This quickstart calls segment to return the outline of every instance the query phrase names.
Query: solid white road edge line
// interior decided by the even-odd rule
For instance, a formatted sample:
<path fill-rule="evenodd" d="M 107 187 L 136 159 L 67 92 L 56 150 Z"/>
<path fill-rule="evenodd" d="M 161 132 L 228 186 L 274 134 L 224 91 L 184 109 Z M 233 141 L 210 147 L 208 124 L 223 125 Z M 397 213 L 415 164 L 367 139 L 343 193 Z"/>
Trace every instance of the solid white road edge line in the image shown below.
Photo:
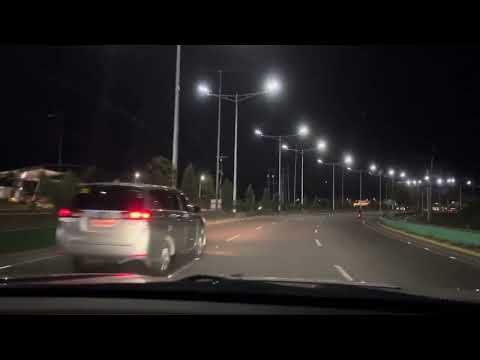
<path fill-rule="evenodd" d="M 38 258 L 21 262 L 7 265 L 3 266 L 0 267 L 0 270 L 6 269 L 11 267 L 18 266 L 22 265 L 36 262 L 50 259 L 62 256 L 64 256 L 60 254 L 59 254 L 51 256 Z"/>
<path fill-rule="evenodd" d="M 237 235 L 231 237 L 225 240 L 228 242 L 229 242 L 241 236 L 239 235 L 241 234 L 237 234 Z"/>
<path fill-rule="evenodd" d="M 353 281 L 355 280 L 339 265 L 334 265 L 334 268 L 348 281 L 354 282 Z"/>

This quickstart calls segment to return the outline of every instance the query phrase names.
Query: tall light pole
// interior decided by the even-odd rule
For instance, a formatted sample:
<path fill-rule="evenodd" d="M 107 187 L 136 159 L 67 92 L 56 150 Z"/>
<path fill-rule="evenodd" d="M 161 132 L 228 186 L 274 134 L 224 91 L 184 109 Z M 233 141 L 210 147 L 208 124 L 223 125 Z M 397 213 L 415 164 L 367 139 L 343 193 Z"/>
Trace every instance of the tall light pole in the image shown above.
<path fill-rule="evenodd" d="M 237 198 L 237 173 L 238 165 L 237 167 L 238 151 L 238 104 L 254 97 L 261 95 L 273 95 L 279 92 L 281 88 L 279 81 L 274 78 L 268 78 L 263 91 L 253 93 L 233 94 L 214 94 L 207 85 L 203 84 L 198 85 L 197 89 L 200 94 L 206 96 L 211 96 L 219 98 L 219 101 L 224 100 L 232 102 L 235 104 L 235 122 L 234 129 L 235 133 L 234 138 L 234 171 L 233 194 L 233 212 L 236 212 Z"/>
<path fill-rule="evenodd" d="M 218 114 L 217 137 L 217 147 L 216 170 L 216 182 L 215 195 L 216 193 L 215 200 L 215 210 L 218 210 L 218 204 L 220 196 L 219 194 L 220 184 L 219 173 L 220 175 L 220 146 L 221 124 L 221 105 L 222 83 L 222 72 L 220 69 L 219 74 L 219 87 L 218 108 Z"/>
<path fill-rule="evenodd" d="M 200 201 L 201 197 L 202 184 L 205 180 L 205 175 L 201 174 L 203 175 L 200 175 L 199 187 L 198 198 Z"/>
<path fill-rule="evenodd" d="M 347 154 L 344 158 L 342 162 L 337 162 L 333 161 L 329 162 L 325 162 L 321 159 L 317 159 L 317 163 L 323 165 L 332 166 L 332 213 L 335 212 L 335 166 L 337 165 L 341 165 L 343 170 L 344 165 L 351 165 L 353 162 L 353 157 L 349 154 Z"/>
<path fill-rule="evenodd" d="M 337 163 L 333 161 L 331 162 L 325 162 L 321 159 L 317 159 L 317 163 L 323 165 L 332 166 L 332 215 L 335 211 L 335 167 L 337 164 Z"/>
<path fill-rule="evenodd" d="M 394 192 L 393 191 L 394 182 L 395 170 L 390 168 L 388 171 L 388 174 L 391 178 L 391 191 L 390 189 L 392 204 L 392 210 L 394 209 L 394 205 L 393 196 Z"/>
<path fill-rule="evenodd" d="M 379 210 L 381 213 L 382 209 L 382 171 L 380 170 L 377 171 L 377 166 L 373 163 L 372 163 L 369 168 L 370 171 L 369 174 L 374 175 L 377 173 L 378 173 L 379 181 Z"/>
<path fill-rule="evenodd" d="M 323 151 L 327 148 L 327 144 L 325 140 L 321 139 L 317 143 L 315 147 L 298 149 L 297 148 L 291 149 L 286 146 L 283 150 L 291 151 L 295 152 L 295 161 L 296 163 L 296 158 L 298 151 L 301 156 L 301 205 L 303 208 L 304 202 L 304 156 L 305 152 L 318 151 Z M 309 132 L 307 128 L 305 127 L 303 132 L 299 130 L 299 136 L 307 136 Z"/>
<path fill-rule="evenodd" d="M 350 167 L 353 163 L 353 157 L 349 154 L 348 154 L 344 156 L 342 170 L 342 209 L 344 206 L 344 170 L 345 166 Z"/>
<path fill-rule="evenodd" d="M 259 129 L 254 130 L 255 135 L 262 137 L 274 139 L 274 140 L 278 141 L 278 175 L 279 173 L 278 180 L 278 204 L 277 208 L 280 213 L 281 209 L 282 197 L 281 172 L 282 150 L 289 150 L 288 145 L 284 144 L 283 141 L 286 138 L 300 136 L 302 137 L 308 135 L 308 128 L 305 126 L 300 126 L 296 134 L 282 135 L 269 135 L 265 134 Z"/>
<path fill-rule="evenodd" d="M 296 208 L 296 184 L 297 166 L 297 147 L 295 147 L 294 165 L 294 205 Z"/>
<path fill-rule="evenodd" d="M 180 63 L 181 49 L 181 45 L 177 45 L 176 60 L 175 90 L 174 115 L 173 139 L 172 160 L 172 187 L 176 188 L 177 184 L 178 160 L 178 145 L 179 123 L 179 106 L 180 84 Z"/>

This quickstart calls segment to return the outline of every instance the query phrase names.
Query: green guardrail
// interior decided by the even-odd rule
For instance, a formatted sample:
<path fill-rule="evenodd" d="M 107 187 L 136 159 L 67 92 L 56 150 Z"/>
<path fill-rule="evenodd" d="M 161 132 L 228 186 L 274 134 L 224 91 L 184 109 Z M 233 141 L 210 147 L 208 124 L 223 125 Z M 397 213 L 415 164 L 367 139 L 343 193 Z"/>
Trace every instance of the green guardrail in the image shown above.
<path fill-rule="evenodd" d="M 380 220 L 384 225 L 416 235 L 427 237 L 452 243 L 467 246 L 480 247 L 480 232 L 466 230 L 446 228 L 441 226 L 410 223 L 406 221 L 394 220 L 387 219 L 382 217 Z"/>

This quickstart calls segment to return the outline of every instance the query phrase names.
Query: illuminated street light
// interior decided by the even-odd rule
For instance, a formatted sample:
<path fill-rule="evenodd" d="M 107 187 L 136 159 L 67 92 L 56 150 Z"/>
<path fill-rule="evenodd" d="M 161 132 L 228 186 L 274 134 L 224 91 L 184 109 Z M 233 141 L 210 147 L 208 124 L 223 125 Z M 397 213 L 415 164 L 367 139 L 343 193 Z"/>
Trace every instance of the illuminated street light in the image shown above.
<path fill-rule="evenodd" d="M 304 137 L 308 135 L 309 134 L 309 130 L 307 126 L 303 125 L 301 125 L 298 129 L 298 135 Z"/>
<path fill-rule="evenodd" d="M 317 159 L 317 163 L 322 164 L 324 163 L 322 159 Z"/>
<path fill-rule="evenodd" d="M 347 154 L 344 159 L 344 163 L 347 165 L 351 165 L 353 162 L 353 157 L 351 155 Z"/>
<path fill-rule="evenodd" d="M 199 94 L 204 96 L 205 95 L 209 95 L 211 92 L 210 88 L 206 85 L 206 84 L 202 83 L 197 86 L 197 90 Z"/>
<path fill-rule="evenodd" d="M 406 182 L 407 186 L 410 186 L 411 184 L 411 180 L 407 180 Z"/>
<path fill-rule="evenodd" d="M 377 168 L 375 164 L 371 164 L 369 168 L 371 172 L 375 172 Z"/>
<path fill-rule="evenodd" d="M 422 183 L 422 181 L 420 180 L 418 180 L 418 184 L 421 185 Z"/>
<path fill-rule="evenodd" d="M 351 167 L 347 167 L 347 170 L 352 171 L 352 168 Z"/>
<path fill-rule="evenodd" d="M 413 185 L 417 185 L 417 181 L 415 180 L 412 181 Z"/>
<path fill-rule="evenodd" d="M 395 172 L 393 169 L 389 169 L 388 171 L 388 175 L 392 177 L 394 176 Z"/>
<path fill-rule="evenodd" d="M 203 174 L 201 174 L 200 177 L 199 186 L 198 199 L 201 199 L 202 184 L 206 179 L 205 175 Z"/>
<path fill-rule="evenodd" d="M 259 129 L 255 129 L 254 131 L 255 135 L 259 136 L 263 136 L 263 132 Z"/>
<path fill-rule="evenodd" d="M 438 185 L 442 185 L 443 183 L 443 179 L 442 178 L 438 178 L 436 182 L 437 182 Z"/>
<path fill-rule="evenodd" d="M 265 92 L 271 94 L 275 94 L 281 91 L 281 84 L 279 80 L 273 77 L 269 77 L 265 83 Z"/>
<path fill-rule="evenodd" d="M 428 175 L 424 177 L 425 182 L 426 181 L 429 181 L 430 179 L 430 178 Z"/>
<path fill-rule="evenodd" d="M 134 173 L 135 184 L 136 182 L 137 184 L 137 182 L 140 177 L 140 173 L 138 171 Z"/>
<path fill-rule="evenodd" d="M 322 150 L 322 151 L 326 149 L 327 145 L 326 141 L 322 140 L 319 140 L 317 144 L 317 148 L 318 150 Z"/>
<path fill-rule="evenodd" d="M 471 186 L 472 182 L 473 181 L 469 180 L 466 182 L 466 185 Z"/>
<path fill-rule="evenodd" d="M 287 144 L 282 144 L 281 148 L 284 150 L 288 150 L 289 149 Z"/>
<path fill-rule="evenodd" d="M 401 177 L 399 178 L 404 178 L 406 175 L 406 173 L 402 171 L 399 176 Z"/>

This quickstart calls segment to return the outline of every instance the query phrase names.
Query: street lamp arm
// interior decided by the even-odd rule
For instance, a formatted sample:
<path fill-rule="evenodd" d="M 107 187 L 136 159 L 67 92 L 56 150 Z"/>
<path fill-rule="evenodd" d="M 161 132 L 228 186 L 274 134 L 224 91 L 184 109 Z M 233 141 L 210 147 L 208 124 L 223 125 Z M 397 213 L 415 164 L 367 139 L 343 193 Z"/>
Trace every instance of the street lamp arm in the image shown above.
<path fill-rule="evenodd" d="M 232 101 L 230 102 L 235 102 L 234 95 L 232 98 L 232 95 L 226 95 L 222 94 L 222 95 L 211 93 L 209 93 L 208 96 L 210 96 L 222 99 L 223 100 Z"/>
<path fill-rule="evenodd" d="M 260 95 L 264 95 L 268 93 L 269 92 L 263 91 L 259 92 L 251 93 L 239 94 L 238 95 L 238 102 L 241 102 L 246 100 Z"/>

